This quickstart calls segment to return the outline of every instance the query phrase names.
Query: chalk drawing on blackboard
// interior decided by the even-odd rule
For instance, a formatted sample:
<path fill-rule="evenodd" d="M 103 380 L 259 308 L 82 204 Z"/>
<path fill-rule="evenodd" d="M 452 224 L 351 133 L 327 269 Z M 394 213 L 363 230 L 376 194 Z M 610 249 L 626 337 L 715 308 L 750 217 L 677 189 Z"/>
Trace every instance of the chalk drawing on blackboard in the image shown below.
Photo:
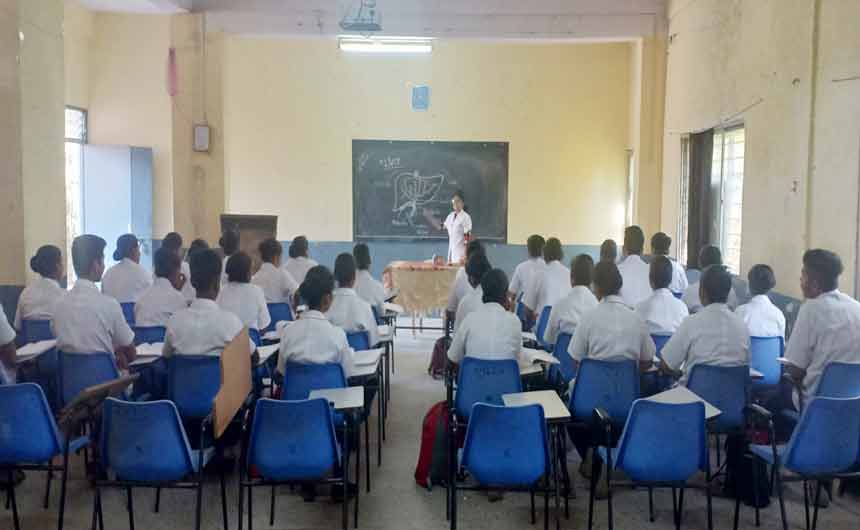
<path fill-rule="evenodd" d="M 429 203 L 437 201 L 436 197 L 445 180 L 445 174 L 440 174 L 428 176 L 422 175 L 417 170 L 410 172 L 400 172 L 395 177 L 395 203 L 392 211 L 396 214 L 391 223 L 396 226 L 415 226 L 416 216 L 420 208 Z"/>

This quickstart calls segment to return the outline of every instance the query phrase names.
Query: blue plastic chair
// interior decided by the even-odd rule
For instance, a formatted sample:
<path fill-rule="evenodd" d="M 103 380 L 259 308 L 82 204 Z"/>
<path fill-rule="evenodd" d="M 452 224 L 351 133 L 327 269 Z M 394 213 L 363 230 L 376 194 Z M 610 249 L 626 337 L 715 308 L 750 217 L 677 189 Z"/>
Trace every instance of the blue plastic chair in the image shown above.
<path fill-rule="evenodd" d="M 639 396 L 639 369 L 637 361 L 629 360 L 610 361 L 585 358 L 579 364 L 577 377 L 569 402 L 569 408 L 576 423 L 590 423 L 594 409 L 599 408 L 606 410 L 610 415 L 614 425 L 619 427 L 624 424 L 633 403 Z"/>
<path fill-rule="evenodd" d="M 556 340 L 553 351 L 553 356 L 559 360 L 560 364 L 551 366 L 549 372 L 550 380 L 562 387 L 565 393 L 570 383 L 576 376 L 576 366 L 571 356 L 568 351 L 570 343 L 572 339 L 572 334 L 568 333 L 559 333 Z"/>
<path fill-rule="evenodd" d="M 523 294 L 521 293 L 517 299 L 515 310 L 515 314 L 519 319 L 521 323 L 522 327 L 522 331 L 528 331 L 532 329 L 535 323 L 529 319 L 527 315 L 526 308 L 525 304 L 522 302 Z"/>
<path fill-rule="evenodd" d="M 721 466 L 721 435 L 739 433 L 743 431 L 745 424 L 745 408 L 750 402 L 751 382 L 748 365 L 741 365 L 728 367 L 699 364 L 693 367 L 687 382 L 687 388 L 722 412 L 708 424 L 708 432 L 716 437 L 717 467 Z"/>
<path fill-rule="evenodd" d="M 522 384 L 517 360 L 486 360 L 466 356 L 460 364 L 458 374 L 457 389 L 454 402 L 454 408 L 458 416 L 464 421 L 468 421 L 475 403 L 484 403 L 494 405 L 503 405 L 502 394 L 522 392 Z"/>
<path fill-rule="evenodd" d="M 150 327 L 134 327 L 134 339 L 135 345 L 162 343 L 165 341 L 166 329 L 164 326 L 154 326 Z"/>
<path fill-rule="evenodd" d="M 751 337 L 750 352 L 751 356 L 750 361 L 750 366 L 764 375 L 763 379 L 752 381 L 754 390 L 777 387 L 780 382 L 782 374 L 782 367 L 776 359 L 783 356 L 784 348 L 784 341 L 783 337 Z"/>
<path fill-rule="evenodd" d="M 183 420 L 201 420 L 205 418 L 211 413 L 213 401 L 221 386 L 221 374 L 220 357 L 208 355 L 173 355 L 168 359 L 168 384 L 167 389 L 168 399 L 174 403 L 180 415 Z"/>
<path fill-rule="evenodd" d="M 58 521 L 58 529 L 63 529 L 67 480 L 69 465 L 69 454 L 89 445 L 89 438 L 83 437 L 68 439 L 60 433 L 42 389 L 33 382 L 14 385 L 0 385 L 0 469 L 7 472 L 3 478 L 7 480 L 7 493 L 12 509 L 15 530 L 20 528 L 14 483 L 11 479 L 17 470 L 40 470 L 49 472 L 47 483 L 44 504 L 47 509 L 50 496 L 51 476 L 52 471 L 61 471 L 61 488 Z M 52 464 L 53 459 L 58 456 L 62 456 L 63 462 L 61 466 Z"/>
<path fill-rule="evenodd" d="M 249 328 L 248 333 L 250 339 L 254 344 L 256 348 L 262 346 L 262 336 L 259 330 L 253 328 Z"/>
<path fill-rule="evenodd" d="M 115 363 L 113 354 L 103 352 L 85 353 L 58 352 L 58 379 L 60 406 L 63 407 L 72 401 L 80 392 L 89 387 L 117 379 L 120 375 Z"/>
<path fill-rule="evenodd" d="M 598 451 L 608 470 L 621 469 L 636 485 L 648 487 L 650 520 L 654 521 L 653 492 L 654 487 L 669 487 L 674 491 L 680 487 L 680 497 L 676 507 L 673 502 L 675 528 L 680 528 L 683 510 L 684 489 L 688 480 L 699 471 L 705 471 L 707 478 L 704 488 L 707 493 L 708 529 L 712 528 L 712 500 L 709 486 L 710 478 L 704 404 L 700 402 L 684 404 L 667 404 L 638 399 L 633 404 L 616 448 L 612 448 L 612 422 L 603 410 L 595 412 L 602 426 L 605 437 Z M 593 464 L 589 505 L 589 529 L 592 528 L 595 493 L 599 474 L 598 459 L 594 458 Z M 608 496 L 609 529 L 613 529 L 611 472 L 605 474 Z"/>
<path fill-rule="evenodd" d="M 852 398 L 860 396 L 860 364 L 856 363 L 832 362 L 826 365 L 814 394 L 815 397 L 841 398 Z M 800 414 L 794 410 L 782 410 L 781 415 L 792 424 L 799 422 Z M 801 397 L 800 407 L 802 412 L 804 405 Z"/>
<path fill-rule="evenodd" d="M 293 321 L 294 319 L 291 307 L 289 303 L 269 303 L 267 306 L 271 318 L 271 322 L 267 328 L 263 331 L 267 332 L 276 330 L 277 323 L 283 321 Z"/>
<path fill-rule="evenodd" d="M 285 373 L 283 379 L 283 388 L 281 394 L 281 399 L 291 401 L 304 400 L 308 399 L 310 392 L 315 390 L 346 387 L 346 379 L 341 365 L 336 363 L 314 364 L 304 364 L 288 362 L 285 366 Z"/>
<path fill-rule="evenodd" d="M 672 292 L 673 296 L 677 299 L 681 300 L 683 298 L 683 294 L 685 293 L 679 292 Z"/>
<path fill-rule="evenodd" d="M 355 351 L 362 351 L 371 349 L 369 334 L 367 331 L 351 331 L 346 333 L 347 341 L 351 348 Z"/>
<path fill-rule="evenodd" d="M 662 350 L 666 344 L 672 336 L 671 334 L 651 334 L 651 337 L 655 345 L 655 353 L 657 358 L 661 360 L 661 356 Z"/>
<path fill-rule="evenodd" d="M 26 344 L 43 341 L 44 340 L 50 340 L 54 338 L 50 320 L 25 319 L 21 321 L 21 334 Z"/>
<path fill-rule="evenodd" d="M 539 344 L 540 344 L 546 349 L 551 351 L 550 345 L 545 342 L 544 337 L 552 308 L 552 306 L 545 306 L 542 310 L 537 323 L 536 333 L 535 334 Z"/>
<path fill-rule="evenodd" d="M 129 326 L 135 326 L 135 303 L 133 302 L 120 303 L 120 305 L 125 319 Z"/>

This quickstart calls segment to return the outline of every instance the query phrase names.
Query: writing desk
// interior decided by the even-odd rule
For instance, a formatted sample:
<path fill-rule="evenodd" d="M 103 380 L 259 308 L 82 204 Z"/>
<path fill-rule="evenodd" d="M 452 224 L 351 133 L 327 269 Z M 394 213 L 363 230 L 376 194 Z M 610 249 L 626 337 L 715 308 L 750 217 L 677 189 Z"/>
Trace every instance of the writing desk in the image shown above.
<path fill-rule="evenodd" d="M 650 401 L 668 404 L 684 404 L 698 402 L 704 403 L 705 408 L 705 416 L 706 420 L 710 420 L 722 414 L 720 410 L 712 405 L 684 386 L 676 386 L 676 387 L 649 397 L 644 399 Z"/>

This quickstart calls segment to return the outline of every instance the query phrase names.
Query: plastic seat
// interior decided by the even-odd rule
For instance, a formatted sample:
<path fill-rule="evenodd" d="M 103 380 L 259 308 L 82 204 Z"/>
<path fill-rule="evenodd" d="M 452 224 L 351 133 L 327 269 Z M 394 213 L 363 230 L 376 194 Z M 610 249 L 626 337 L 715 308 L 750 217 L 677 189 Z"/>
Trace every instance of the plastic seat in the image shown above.
<path fill-rule="evenodd" d="M 50 320 L 25 319 L 21 321 L 21 334 L 26 344 L 54 339 Z"/>
<path fill-rule="evenodd" d="M 175 354 L 168 359 L 168 399 L 174 403 L 180 415 L 183 420 L 200 420 L 207 417 L 211 413 L 213 401 L 221 386 L 221 374 L 220 357 L 208 355 L 179 355 Z"/>
<path fill-rule="evenodd" d="M 569 408 L 576 423 L 590 423 L 594 409 L 599 408 L 606 410 L 610 415 L 614 424 L 619 427 L 626 421 L 630 408 L 639 395 L 639 369 L 637 361 L 627 360 L 611 361 L 591 359 L 583 359 L 579 366 L 576 381 L 569 402 Z"/>
<path fill-rule="evenodd" d="M 271 322 L 267 328 L 263 331 L 267 332 L 276 330 L 277 323 L 284 321 L 293 321 L 294 319 L 291 307 L 289 303 L 269 303 L 267 306 L 271 318 Z"/>
<path fill-rule="evenodd" d="M 134 339 L 135 345 L 163 343 L 165 341 L 166 329 L 164 326 L 154 326 L 150 327 L 134 327 L 134 333 L 135 337 Z"/>
<path fill-rule="evenodd" d="M 256 348 L 262 346 L 262 336 L 259 330 L 253 328 L 249 328 L 248 333 L 250 339 L 254 344 Z"/>
<path fill-rule="evenodd" d="M 135 303 L 132 302 L 120 303 L 120 305 L 125 319 L 129 326 L 135 326 Z"/>
<path fill-rule="evenodd" d="M 347 341 L 351 348 L 355 351 L 362 351 L 371 349 L 369 334 L 367 331 L 351 331 L 346 333 Z"/>
<path fill-rule="evenodd" d="M 752 383 L 755 390 L 778 387 L 782 374 L 782 368 L 777 359 L 783 356 L 784 348 L 784 341 L 783 337 L 751 337 L 750 350 L 750 367 L 762 373 L 764 377 L 760 380 L 753 380 Z"/>
<path fill-rule="evenodd" d="M 655 345 L 655 353 L 657 358 L 660 359 L 662 358 L 661 353 L 666 344 L 672 336 L 671 334 L 651 334 L 651 337 Z"/>
<path fill-rule="evenodd" d="M 551 306 L 545 306 L 542 310 L 538 320 L 535 334 L 539 344 L 540 344 L 546 349 L 551 351 L 550 345 L 545 342 L 544 337 L 552 308 Z"/>
<path fill-rule="evenodd" d="M 860 396 L 860 364 L 856 363 L 830 362 L 825 367 L 814 395 L 818 397 L 841 398 L 851 398 Z M 795 425 L 800 417 L 799 413 L 793 409 L 781 411 L 781 415 Z M 803 400 L 801 399 L 801 411 L 803 408 Z"/>
<path fill-rule="evenodd" d="M 60 401 L 60 406 L 63 407 L 72 401 L 80 392 L 89 387 L 117 379 L 120 375 L 115 363 L 113 354 L 103 352 L 85 353 L 58 352 L 58 374 Z"/>
<path fill-rule="evenodd" d="M 475 403 L 482 403 L 494 405 L 503 405 L 502 394 L 522 392 L 522 384 L 517 360 L 486 360 L 466 356 L 460 364 L 454 406 L 457 415 L 463 420 L 468 421 Z"/>
<path fill-rule="evenodd" d="M 728 366 L 719 366 L 699 364 L 694 366 L 687 383 L 687 388 L 707 402 L 713 405 L 722 413 L 709 423 L 709 432 L 724 434 L 742 430 L 745 422 L 745 415 L 744 410 L 749 401 L 750 378 L 748 365 Z"/>
<path fill-rule="evenodd" d="M 560 364 L 556 365 L 551 365 L 549 372 L 550 380 L 556 383 L 566 391 L 570 383 L 576 376 L 576 367 L 574 362 L 568 351 L 569 345 L 572 339 L 572 334 L 568 333 L 559 333 L 556 340 L 553 351 L 553 356 L 559 360 Z"/>

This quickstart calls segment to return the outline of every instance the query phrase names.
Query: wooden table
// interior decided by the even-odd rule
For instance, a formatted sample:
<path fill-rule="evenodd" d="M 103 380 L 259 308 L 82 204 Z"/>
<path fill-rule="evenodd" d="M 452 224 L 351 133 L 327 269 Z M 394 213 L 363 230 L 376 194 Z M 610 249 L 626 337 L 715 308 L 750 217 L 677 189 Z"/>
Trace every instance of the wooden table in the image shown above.
<path fill-rule="evenodd" d="M 404 308 L 407 312 L 423 316 L 438 310 L 446 309 L 450 288 L 460 267 L 456 265 L 436 265 L 432 263 L 420 261 L 393 261 L 385 268 L 385 272 L 390 278 L 392 284 L 388 287 L 400 289 L 397 298 L 398 304 Z"/>

